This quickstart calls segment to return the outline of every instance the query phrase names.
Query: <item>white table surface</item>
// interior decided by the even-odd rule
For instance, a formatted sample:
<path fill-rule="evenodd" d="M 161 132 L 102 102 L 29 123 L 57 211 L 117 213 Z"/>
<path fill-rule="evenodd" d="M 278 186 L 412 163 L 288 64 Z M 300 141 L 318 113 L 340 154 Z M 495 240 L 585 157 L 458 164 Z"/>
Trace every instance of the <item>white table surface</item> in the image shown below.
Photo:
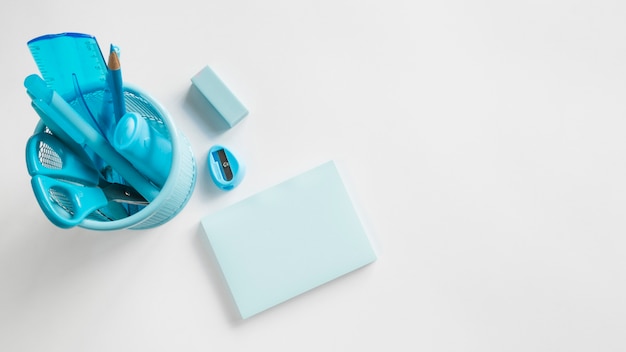
<path fill-rule="evenodd" d="M 3 109 L 1 234 L 0 239 L 0 350 L 5 351 L 521 351 L 624 351 L 626 347 L 626 222 L 626 3 L 622 1 L 398 1 L 233 1 L 102 1 L 7 2 L 0 6 L 1 92 Z M 78 228 L 63 230 L 52 225 L 41 212 L 32 193 L 24 160 L 24 146 L 37 121 L 22 84 L 25 77 L 38 71 L 25 44 L 31 37 L 68 31 L 94 34 L 105 49 L 113 42 L 121 48 L 124 79 L 147 90 L 171 112 L 179 129 L 189 138 L 199 165 L 198 184 L 186 208 L 175 219 L 153 230 L 96 232 Z M 336 161 L 379 253 L 378 262 L 247 320 L 240 319 L 199 224 L 202 217 L 331 159 Z M 208 63 L 251 111 L 248 117 L 232 129 L 223 130 L 207 118 L 191 89 L 190 78 Z M 249 168 L 242 184 L 230 193 L 219 192 L 210 182 L 205 160 L 208 149 L 218 142 L 233 148 Z"/>

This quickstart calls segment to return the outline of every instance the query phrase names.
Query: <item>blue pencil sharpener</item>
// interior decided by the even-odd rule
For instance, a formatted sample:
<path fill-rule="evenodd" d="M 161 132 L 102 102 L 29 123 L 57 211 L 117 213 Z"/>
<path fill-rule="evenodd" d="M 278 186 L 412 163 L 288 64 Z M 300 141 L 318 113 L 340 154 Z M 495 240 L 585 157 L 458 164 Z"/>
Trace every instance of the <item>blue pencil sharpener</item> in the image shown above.
<path fill-rule="evenodd" d="M 237 186 L 242 180 L 245 173 L 244 165 L 240 162 L 230 150 L 220 145 L 216 145 L 210 148 L 207 159 L 209 171 L 213 182 L 221 189 L 226 191 L 231 190 Z"/>

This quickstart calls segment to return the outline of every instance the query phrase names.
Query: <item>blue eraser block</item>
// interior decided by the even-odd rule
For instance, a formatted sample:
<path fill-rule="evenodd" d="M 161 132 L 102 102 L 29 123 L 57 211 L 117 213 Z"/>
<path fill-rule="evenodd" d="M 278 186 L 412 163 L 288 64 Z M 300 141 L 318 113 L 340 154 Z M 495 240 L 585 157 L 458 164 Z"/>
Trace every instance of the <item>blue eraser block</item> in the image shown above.
<path fill-rule="evenodd" d="M 201 93 L 215 110 L 218 115 L 231 127 L 232 127 L 244 118 L 249 112 L 208 65 L 191 78 L 193 84 Z"/>

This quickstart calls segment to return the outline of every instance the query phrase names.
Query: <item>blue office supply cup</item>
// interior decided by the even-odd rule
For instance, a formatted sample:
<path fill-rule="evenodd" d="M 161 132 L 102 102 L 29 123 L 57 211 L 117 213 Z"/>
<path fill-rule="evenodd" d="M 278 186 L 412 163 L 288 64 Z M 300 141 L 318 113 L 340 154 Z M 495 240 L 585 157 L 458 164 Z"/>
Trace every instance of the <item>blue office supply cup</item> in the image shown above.
<path fill-rule="evenodd" d="M 143 229 L 152 228 L 163 224 L 175 217 L 184 207 L 188 201 L 195 187 L 197 170 L 195 159 L 189 143 L 185 136 L 177 129 L 168 112 L 153 98 L 142 90 L 132 86 L 124 85 L 124 95 L 127 111 L 135 114 L 148 124 L 149 129 L 162 139 L 160 143 L 168 142 L 170 148 L 169 160 L 163 162 L 170 164 L 169 171 L 164 176 L 158 195 L 146 206 L 124 218 L 112 220 L 105 217 L 99 212 L 95 211 L 77 226 L 89 229 L 96 230 Z M 104 94 L 102 88 L 88 92 L 83 91 L 82 98 L 71 98 L 67 100 L 73 108 L 83 116 L 88 116 L 89 111 L 100 111 Z M 35 133 L 43 132 L 52 133 L 41 120 L 36 128 Z M 137 165 L 138 171 L 145 172 Z"/>

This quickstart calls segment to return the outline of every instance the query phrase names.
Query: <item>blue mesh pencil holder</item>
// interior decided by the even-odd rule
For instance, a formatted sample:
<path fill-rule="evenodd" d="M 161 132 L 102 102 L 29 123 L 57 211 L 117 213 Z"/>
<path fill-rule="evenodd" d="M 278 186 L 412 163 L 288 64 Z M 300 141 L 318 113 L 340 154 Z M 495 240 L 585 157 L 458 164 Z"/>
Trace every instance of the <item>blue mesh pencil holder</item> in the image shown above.
<path fill-rule="evenodd" d="M 134 113 L 145 119 L 151 127 L 171 143 L 171 165 L 169 173 L 158 194 L 149 204 L 133 211 L 130 211 L 128 216 L 112 219 L 103 215 L 101 211 L 95 211 L 89 214 L 78 226 L 93 230 L 147 229 L 156 227 L 165 223 L 172 219 L 184 208 L 191 196 L 196 182 L 197 168 L 194 156 L 188 140 L 176 127 L 169 114 L 157 101 L 144 91 L 136 87 L 124 85 L 124 96 L 126 104 L 126 111 Z M 75 110 L 83 115 L 101 107 L 104 94 L 104 90 L 95 90 L 95 91 L 83 94 L 79 99 L 67 100 Z M 35 133 L 52 133 L 41 120 L 36 128 Z"/>

